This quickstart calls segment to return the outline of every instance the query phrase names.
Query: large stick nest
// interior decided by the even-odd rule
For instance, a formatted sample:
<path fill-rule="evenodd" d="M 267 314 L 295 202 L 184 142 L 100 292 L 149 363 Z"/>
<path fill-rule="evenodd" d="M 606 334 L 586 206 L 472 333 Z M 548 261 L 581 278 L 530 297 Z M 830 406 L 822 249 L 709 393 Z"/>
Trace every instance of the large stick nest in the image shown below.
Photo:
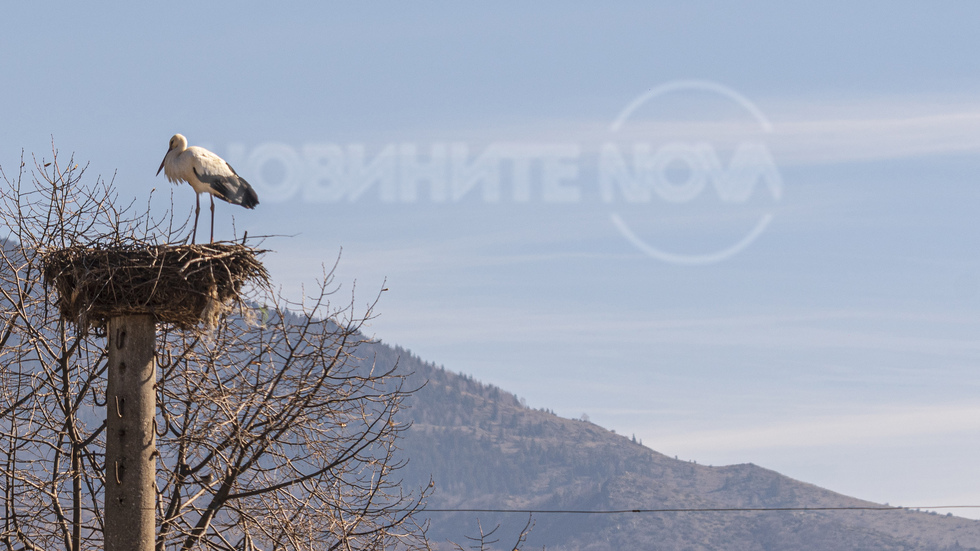
<path fill-rule="evenodd" d="M 240 244 L 213 243 L 208 245 L 157 245 L 134 247 L 87 248 L 73 247 L 43 252 L 43 274 L 46 284 L 57 290 L 59 310 L 64 318 L 75 322 L 81 327 L 104 328 L 108 319 L 115 316 L 145 314 L 153 315 L 158 323 L 170 323 L 182 329 L 190 329 L 202 323 L 213 328 L 221 316 L 241 300 L 239 294 L 245 282 L 268 283 L 268 273 L 256 256 L 262 252 Z"/>

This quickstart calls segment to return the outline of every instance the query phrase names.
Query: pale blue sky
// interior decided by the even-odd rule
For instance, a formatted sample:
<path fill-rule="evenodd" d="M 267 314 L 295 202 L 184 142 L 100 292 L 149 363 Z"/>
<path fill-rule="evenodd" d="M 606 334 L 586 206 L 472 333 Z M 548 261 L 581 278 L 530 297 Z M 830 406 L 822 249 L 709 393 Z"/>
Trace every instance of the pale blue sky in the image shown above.
<path fill-rule="evenodd" d="M 582 414 L 665 453 L 710 464 L 751 462 L 857 497 L 908 505 L 980 503 L 980 468 L 974 458 L 980 431 L 980 226 L 980 68 L 979 5 L 965 4 L 767 2 L 726 7 L 707 2 L 676 5 L 622 2 L 613 7 L 577 2 L 307 4 L 287 9 L 265 3 L 116 5 L 30 4 L 5 6 L 0 44 L 0 164 L 9 174 L 23 150 L 49 157 L 50 142 L 106 177 L 115 173 L 121 196 L 145 201 L 152 187 L 167 201 L 173 188 L 180 213 L 194 206 L 189 187 L 174 188 L 155 173 L 173 132 L 225 156 L 259 189 L 261 205 L 253 212 L 218 204 L 218 237 L 229 237 L 231 221 L 251 234 L 296 235 L 270 239 L 267 265 L 293 297 L 344 249 L 337 280 L 367 301 L 388 280 L 371 332 L 452 370 L 467 372 L 571 418 Z M 735 145 L 749 139 L 765 144 L 781 177 L 782 195 L 775 199 L 760 185 L 746 203 L 719 203 L 710 190 L 685 203 L 604 201 L 598 184 L 599 148 L 639 137 L 711 144 L 726 163 Z M 405 199 L 405 162 L 414 147 L 423 166 L 437 150 L 462 146 L 468 163 L 486 151 L 500 152 L 499 199 L 487 200 L 478 189 L 459 200 L 435 201 L 426 182 L 415 200 Z M 327 146 L 351 164 L 358 151 L 396 167 L 393 202 L 376 186 L 338 201 L 310 199 L 317 168 L 303 152 Z M 615 211 L 648 241 L 676 252 L 699 254 L 732 244 L 767 213 L 772 221 L 744 250 L 719 263 L 684 267 L 654 260 L 632 245 L 610 219 Z M 645 106 L 618 135 L 609 126 L 631 101 L 660 86 L 694 79 L 736 92 L 763 113 L 772 130 L 764 133 L 744 108 L 716 94 L 694 91 Z M 562 172 L 551 189 L 544 177 L 546 156 Z M 271 152 L 296 163 L 258 162 L 260 152 Z M 515 173 L 521 161 L 530 169 L 522 185 Z"/>

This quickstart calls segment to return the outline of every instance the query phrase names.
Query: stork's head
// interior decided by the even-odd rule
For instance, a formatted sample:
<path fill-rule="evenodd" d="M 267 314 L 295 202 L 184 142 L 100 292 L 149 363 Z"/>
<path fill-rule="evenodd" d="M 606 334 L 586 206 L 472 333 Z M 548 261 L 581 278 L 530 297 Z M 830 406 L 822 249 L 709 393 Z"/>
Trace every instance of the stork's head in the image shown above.
<path fill-rule="evenodd" d="M 176 155 L 183 151 L 187 148 L 187 141 L 185 137 L 178 133 L 171 138 L 169 142 L 169 148 L 156 174 L 159 175 L 160 171 L 162 171 L 168 159 L 173 157 L 171 154 Z"/>

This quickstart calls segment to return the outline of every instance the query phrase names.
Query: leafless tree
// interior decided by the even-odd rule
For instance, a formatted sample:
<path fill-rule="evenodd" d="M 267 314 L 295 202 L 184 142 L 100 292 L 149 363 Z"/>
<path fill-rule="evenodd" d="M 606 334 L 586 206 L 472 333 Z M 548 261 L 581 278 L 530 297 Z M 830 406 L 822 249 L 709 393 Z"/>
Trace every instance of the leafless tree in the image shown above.
<path fill-rule="evenodd" d="M 247 290 L 248 305 L 232 312 L 213 330 L 187 332 L 163 325 L 158 328 L 158 412 L 156 420 L 158 458 L 157 549 L 318 549 L 425 549 L 424 527 L 413 522 L 428 490 L 403 491 L 397 480 L 396 440 L 405 427 L 395 417 L 409 393 L 404 373 L 357 356 L 362 324 L 372 316 L 373 303 L 356 313 L 353 297 L 337 307 L 330 302 L 338 290 L 329 271 L 301 303 L 291 303 L 268 287 Z M 141 246 L 178 241 L 187 224 L 175 224 L 171 209 L 159 222 L 132 203 L 120 207 L 112 182 L 82 183 L 85 170 L 70 160 L 63 165 L 54 150 L 52 159 L 23 162 L 12 178 L 0 171 L 0 240 L 0 491 L 2 495 L 0 545 L 9 550 L 100 549 L 103 531 L 106 336 L 62 318 L 41 278 L 41 255 L 46 249 L 74 246 Z"/>
<path fill-rule="evenodd" d="M 467 548 L 460 544 L 452 541 L 449 542 L 456 551 L 467 551 L 467 549 L 474 551 L 490 551 L 494 548 L 494 544 L 500 543 L 500 537 L 496 535 L 497 531 L 501 528 L 499 524 L 489 531 L 486 532 L 481 522 L 477 521 L 477 527 L 479 531 L 479 536 L 465 536 L 470 542 Z M 503 549 L 514 551 L 521 551 L 534 525 L 533 517 L 530 514 L 527 522 L 518 535 L 514 544 Z"/>

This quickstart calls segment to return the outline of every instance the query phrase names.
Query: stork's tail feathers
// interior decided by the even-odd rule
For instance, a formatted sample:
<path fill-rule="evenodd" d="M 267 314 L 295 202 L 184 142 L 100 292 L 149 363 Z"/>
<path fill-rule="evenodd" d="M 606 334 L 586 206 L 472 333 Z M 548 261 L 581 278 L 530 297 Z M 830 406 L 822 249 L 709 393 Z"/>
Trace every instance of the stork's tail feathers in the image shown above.
<path fill-rule="evenodd" d="M 248 182 L 239 176 L 232 170 L 233 174 L 229 176 L 223 175 L 216 175 L 198 172 L 195 166 L 194 172 L 198 179 L 208 184 L 214 195 L 230 203 L 240 205 L 248 209 L 252 209 L 259 204 L 257 194 Z"/>
<path fill-rule="evenodd" d="M 237 178 L 240 184 L 234 197 L 229 197 L 228 202 L 238 204 L 248 209 L 252 209 L 259 204 L 259 200 L 255 191 L 247 181 L 240 177 Z"/>

